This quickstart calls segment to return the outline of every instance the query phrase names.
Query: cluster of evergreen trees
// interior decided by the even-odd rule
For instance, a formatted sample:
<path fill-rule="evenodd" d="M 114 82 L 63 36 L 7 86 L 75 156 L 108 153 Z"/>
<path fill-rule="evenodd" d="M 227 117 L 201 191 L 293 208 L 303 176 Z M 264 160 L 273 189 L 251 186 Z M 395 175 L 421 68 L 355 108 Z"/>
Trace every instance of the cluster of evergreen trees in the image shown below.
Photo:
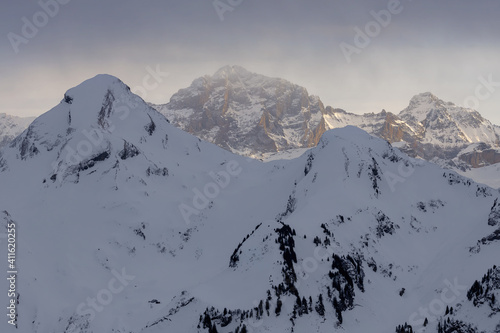
<path fill-rule="evenodd" d="M 360 290 L 364 293 L 364 273 L 362 267 L 362 258 L 358 257 L 354 258 L 351 256 L 343 257 L 333 254 L 332 259 L 332 269 L 328 275 L 332 282 L 332 285 L 327 288 L 328 292 L 328 296 L 332 303 L 339 323 L 343 323 L 342 312 L 353 308 L 355 294 L 354 285 L 357 285 Z"/>
<path fill-rule="evenodd" d="M 293 237 L 296 235 L 295 231 L 289 226 L 281 222 L 283 226 L 275 230 L 278 236 L 275 242 L 279 244 L 279 248 L 282 253 L 284 262 L 283 265 L 282 272 L 284 279 L 284 291 L 287 292 L 287 291 L 297 296 L 298 294 L 297 290 L 295 286 L 297 279 L 296 273 L 294 269 L 293 263 L 297 263 L 297 256 L 294 249 L 295 247 L 295 242 Z"/>
<path fill-rule="evenodd" d="M 277 236 L 275 241 L 279 246 L 283 259 L 282 273 L 283 277 L 283 282 L 271 287 L 273 291 L 268 290 L 266 299 L 259 302 L 257 306 L 249 310 L 230 310 L 224 309 L 222 312 L 213 308 L 207 308 L 200 318 L 198 328 L 208 329 L 209 333 L 217 332 L 218 327 L 224 327 L 233 322 L 238 323 L 237 333 L 247 332 L 247 328 L 244 324 L 246 320 L 253 318 L 257 321 L 266 316 L 281 316 L 283 309 L 282 297 L 295 297 L 295 302 L 290 319 L 293 326 L 296 319 L 305 315 L 310 315 L 316 312 L 320 317 L 325 317 L 327 311 L 325 307 L 325 296 L 321 293 L 315 297 L 311 296 L 300 295 L 296 286 L 297 278 L 294 266 L 298 262 L 295 250 L 295 241 L 296 231 L 280 220 L 281 227 L 274 230 Z M 331 262 L 331 269 L 328 275 L 331 280 L 331 286 L 327 287 L 327 299 L 335 312 L 338 325 L 343 323 L 342 312 L 354 308 L 355 286 L 364 292 L 364 273 L 362 267 L 363 258 L 357 254 L 341 256 L 334 254 L 327 259 Z M 330 237 L 335 237 L 326 224 L 322 224 L 321 227 L 325 236 L 325 241 L 316 236 L 313 241 L 317 246 L 330 244 Z M 231 257 L 230 266 L 236 265 L 242 244 L 254 233 L 248 234 L 238 246 Z M 259 225 L 254 231 L 258 229 Z"/>
<path fill-rule="evenodd" d="M 488 303 L 491 308 L 494 312 L 500 312 L 500 304 L 497 306 L 497 301 L 495 295 L 495 291 L 500 290 L 500 267 L 495 266 L 491 269 L 489 269 L 480 282 L 476 280 L 468 291 L 467 294 L 468 301 L 472 301 L 474 306 L 480 306 L 481 304 Z"/>
<path fill-rule="evenodd" d="M 448 318 L 438 322 L 438 333 L 462 332 L 473 333 L 474 333 L 478 332 L 476 328 L 469 324 L 465 323 L 462 321 L 451 320 L 448 316 Z"/>
<path fill-rule="evenodd" d="M 219 324 L 220 327 L 225 327 L 229 325 L 233 320 L 233 318 L 238 318 L 242 321 L 250 316 L 250 311 L 246 311 L 236 310 L 232 311 L 225 308 L 222 313 L 218 310 L 213 307 L 205 309 L 205 311 L 200 317 L 198 325 L 198 328 L 208 329 L 208 333 L 216 333 L 218 332 L 217 328 Z M 253 317 L 253 311 L 252 314 Z"/>
<path fill-rule="evenodd" d="M 499 225 L 500 223 L 500 202 L 498 202 L 498 198 L 495 200 L 490 212 L 488 220 L 488 225 L 493 226 Z"/>
<path fill-rule="evenodd" d="M 380 193 L 380 191 L 378 183 L 379 179 L 381 182 L 381 178 L 380 176 L 381 172 L 379 167 L 377 161 L 372 157 L 373 164 L 369 166 L 369 170 L 368 175 L 370 179 L 372 182 L 372 186 L 374 190 L 375 194 L 375 198 L 376 196 L 377 198 Z"/>
<path fill-rule="evenodd" d="M 403 325 L 398 325 L 396 328 L 395 332 L 398 333 L 413 333 L 413 329 L 412 326 L 406 323 Z"/>
<path fill-rule="evenodd" d="M 229 268 L 230 267 L 236 267 L 239 260 L 239 254 L 241 254 L 241 250 L 240 250 L 245 241 L 257 231 L 262 224 L 263 223 L 259 223 L 251 233 L 246 235 L 242 241 L 242 242 L 239 243 L 237 247 L 234 251 L 230 258 Z"/>
<path fill-rule="evenodd" d="M 310 171 L 312 167 L 312 163 L 314 159 L 314 156 L 312 152 L 308 156 L 306 164 L 304 171 L 304 175 L 307 176 Z"/>
<path fill-rule="evenodd" d="M 285 212 L 281 213 L 281 217 L 284 217 L 294 212 L 294 209 L 295 211 L 297 201 L 295 197 L 294 198 L 295 193 L 292 193 L 289 197 L 287 202 L 287 206 Z M 277 221 L 280 222 L 282 221 Z"/>
<path fill-rule="evenodd" d="M 471 180 L 469 180 L 461 176 L 451 173 L 444 172 L 443 175 L 443 177 L 448 179 L 449 186 L 450 185 L 458 184 L 462 184 L 465 186 L 470 187 L 472 184 Z"/>
<path fill-rule="evenodd" d="M 140 152 L 137 147 L 136 147 L 132 144 L 124 140 L 124 148 L 118 153 L 119 157 L 123 160 L 125 160 L 129 158 L 132 158 L 140 154 Z"/>
<path fill-rule="evenodd" d="M 331 245 L 332 241 L 331 241 L 330 237 L 334 239 L 332 240 L 335 241 L 335 238 L 333 233 L 328 229 L 327 225 L 323 223 L 322 225 L 321 223 L 321 227 L 323 230 L 324 235 L 325 233 L 325 237 L 323 241 L 319 236 L 315 236 L 314 240 L 313 238 L 313 243 L 317 246 L 322 245 L 326 248 Z"/>
<path fill-rule="evenodd" d="M 402 158 L 398 156 L 395 152 L 393 147 L 389 145 L 389 150 L 385 151 L 382 155 L 383 160 L 384 159 L 387 159 L 394 163 L 400 162 L 402 159 Z M 407 168 L 410 167 L 410 163 L 408 161 L 404 161 L 404 163 Z"/>
<path fill-rule="evenodd" d="M 381 211 L 379 211 L 376 218 L 377 222 L 376 235 L 379 238 L 383 237 L 386 233 L 392 235 L 395 231 L 395 224 L 390 220 L 390 218 Z M 399 227 L 400 226 L 396 226 L 398 229 Z"/>

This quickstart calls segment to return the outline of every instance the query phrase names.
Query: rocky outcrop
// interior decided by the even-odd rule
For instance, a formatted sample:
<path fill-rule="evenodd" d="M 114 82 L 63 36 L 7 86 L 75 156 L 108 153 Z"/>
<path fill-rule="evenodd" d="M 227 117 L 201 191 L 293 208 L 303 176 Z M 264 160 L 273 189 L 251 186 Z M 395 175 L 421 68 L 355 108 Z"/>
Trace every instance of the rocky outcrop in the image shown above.
<path fill-rule="evenodd" d="M 0 149 L 7 145 L 26 129 L 31 122 L 36 118 L 33 117 L 19 117 L 8 115 L 4 113 L 0 113 Z"/>
<path fill-rule="evenodd" d="M 459 159 L 470 165 L 474 168 L 477 168 L 494 164 L 500 163 L 500 150 L 496 149 L 486 149 L 481 151 L 475 151 L 468 153 L 463 154 L 459 156 Z"/>
<path fill-rule="evenodd" d="M 279 78 L 271 78 L 249 72 L 239 66 L 226 66 L 218 71 L 212 76 L 205 76 L 195 80 L 189 88 L 183 89 L 173 96 L 168 104 L 155 107 L 161 112 L 175 125 L 201 138 L 214 143 L 228 150 L 250 156 L 259 156 L 264 153 L 273 152 L 301 147 L 311 147 L 316 146 L 321 136 L 329 127 L 323 119 L 324 114 L 333 114 L 331 110 L 326 110 L 319 98 L 308 94 L 306 89 Z"/>

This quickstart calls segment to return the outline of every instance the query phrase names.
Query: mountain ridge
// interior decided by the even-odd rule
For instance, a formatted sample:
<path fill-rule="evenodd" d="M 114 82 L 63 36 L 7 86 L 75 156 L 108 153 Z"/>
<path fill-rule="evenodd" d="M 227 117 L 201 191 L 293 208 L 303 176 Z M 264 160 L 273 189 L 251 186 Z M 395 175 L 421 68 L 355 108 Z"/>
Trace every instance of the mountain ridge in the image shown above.
<path fill-rule="evenodd" d="M 161 112 L 178 127 L 207 141 L 214 143 L 227 150 L 246 156 L 265 159 L 270 155 L 287 150 L 315 147 L 325 130 L 351 125 L 358 126 L 371 134 L 387 140 L 413 157 L 419 157 L 462 172 L 469 170 L 495 164 L 500 162 L 500 127 L 491 123 L 476 111 L 460 107 L 450 102 L 445 102 L 429 92 L 414 95 L 407 107 L 396 114 L 384 111 L 377 113 L 353 114 L 341 109 L 323 105 L 319 96 L 309 95 L 306 89 L 281 78 L 272 78 L 250 72 L 240 66 L 223 66 L 213 76 L 206 75 L 195 80 L 190 87 L 182 89 L 171 97 L 170 104 L 150 105 Z M 21 133 L 34 118 L 21 118 L 4 115 L 0 117 L 0 149 Z"/>
<path fill-rule="evenodd" d="M 498 264 L 499 192 L 428 162 L 410 157 L 387 142 L 353 126 L 330 130 L 322 134 L 317 146 L 295 159 L 264 163 L 234 154 L 182 131 L 132 93 L 122 81 L 109 76 L 99 76 L 67 91 L 60 103 L 39 118 L 9 146 L 0 151 L 0 183 L 10 191 L 0 191 L 2 227 L 15 223 L 23 246 L 18 247 L 18 331 L 23 333 L 66 332 L 221 332 L 273 332 L 394 331 L 397 327 L 411 325 L 413 331 L 440 333 L 439 326 L 459 327 L 468 332 L 498 331 L 500 288 Z M 69 148 L 79 154 L 80 158 L 68 158 Z M 0 261 L 0 269 L 7 271 L 7 261 Z"/>
<path fill-rule="evenodd" d="M 206 75 L 194 81 L 192 85 L 173 95 L 169 103 L 161 105 L 152 105 L 180 128 L 205 140 L 215 143 L 223 148 L 241 155 L 261 158 L 283 150 L 314 147 L 325 130 L 351 125 L 358 126 L 371 134 L 395 143 L 409 155 L 463 170 L 494 164 L 500 162 L 500 128 L 482 117 L 477 111 L 460 107 L 450 102 L 445 102 L 428 92 L 416 95 L 409 101 L 409 106 L 396 115 L 383 110 L 379 113 L 354 114 L 328 106 L 324 106 L 319 97 L 309 95 L 306 89 L 285 80 L 252 73 L 239 66 L 224 66 L 212 76 Z M 472 145 L 481 142 L 488 146 L 473 153 L 466 151 Z"/>

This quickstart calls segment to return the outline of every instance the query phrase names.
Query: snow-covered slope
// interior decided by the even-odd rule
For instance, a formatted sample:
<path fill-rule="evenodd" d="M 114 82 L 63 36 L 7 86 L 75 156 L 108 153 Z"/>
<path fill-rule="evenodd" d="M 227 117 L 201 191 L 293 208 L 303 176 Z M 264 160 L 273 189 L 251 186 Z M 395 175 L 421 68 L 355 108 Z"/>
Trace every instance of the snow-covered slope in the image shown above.
<path fill-rule="evenodd" d="M 36 118 L 32 117 L 19 117 L 8 115 L 4 113 L 0 113 L 0 149 L 8 144 L 23 131 L 27 128 L 30 123 Z"/>
<path fill-rule="evenodd" d="M 493 188 L 500 189 L 500 164 L 495 164 L 493 165 L 485 166 L 485 167 L 469 169 L 465 171 L 459 170 L 458 172 L 463 175 L 470 178 L 475 180 L 476 182 L 485 184 Z"/>
<path fill-rule="evenodd" d="M 0 213 L 3 228 L 15 222 L 18 242 L 16 258 L 18 301 L 18 332 L 42 333 L 51 332 L 227 332 L 393 332 L 398 325 L 411 324 L 413 331 L 438 332 L 438 325 L 472 327 L 472 332 L 500 330 L 498 253 L 500 244 L 500 209 L 497 191 L 426 162 L 410 158 L 384 141 L 352 126 L 323 133 L 317 147 L 292 160 L 263 163 L 231 153 L 177 129 L 115 78 L 102 74 L 66 92 L 60 104 L 37 119 L 0 155 Z M 7 260 L 0 260 L 0 270 L 7 272 Z M 8 281 L 2 281 L 0 288 L 8 290 Z"/>

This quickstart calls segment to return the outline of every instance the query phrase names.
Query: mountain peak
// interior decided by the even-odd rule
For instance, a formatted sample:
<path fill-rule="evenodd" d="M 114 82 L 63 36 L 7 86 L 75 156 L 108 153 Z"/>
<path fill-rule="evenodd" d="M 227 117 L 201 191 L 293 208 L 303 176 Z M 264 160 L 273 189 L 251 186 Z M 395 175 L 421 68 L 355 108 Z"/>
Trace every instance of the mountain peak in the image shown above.
<path fill-rule="evenodd" d="M 89 163 L 93 166 L 98 160 L 115 158 L 123 160 L 130 155 L 137 155 L 142 145 L 151 140 L 158 140 L 158 136 L 153 139 L 155 132 L 168 131 L 167 119 L 148 106 L 141 98 L 131 92 L 128 86 L 116 77 L 109 75 L 98 75 L 72 88 L 67 90 L 62 101 L 52 109 L 35 119 L 28 129 L 14 140 L 5 154 L 16 156 L 12 159 L 27 160 L 35 157 L 55 161 L 52 166 L 54 175 L 59 174 L 64 178 L 80 173 L 82 164 Z"/>
<path fill-rule="evenodd" d="M 439 111 L 444 111 L 446 103 L 430 92 L 425 92 L 419 94 L 412 97 L 407 108 L 406 108 L 400 112 L 399 117 L 406 121 L 410 120 L 417 123 L 425 120 L 429 113 Z"/>
<path fill-rule="evenodd" d="M 444 102 L 435 95 L 430 92 L 425 92 L 416 95 L 412 97 L 410 101 L 410 105 L 418 106 L 419 105 L 439 104 L 444 103 Z"/>
<path fill-rule="evenodd" d="M 322 120 L 325 109 L 318 96 L 310 96 L 305 88 L 283 79 L 270 77 L 250 72 L 240 66 L 224 66 L 212 76 L 205 76 L 194 81 L 190 87 L 181 90 L 172 96 L 169 103 L 158 108 L 170 121 L 185 130 L 233 152 L 251 156 L 259 156 L 253 154 L 271 153 L 297 147 L 311 147 L 316 145 L 325 129 L 325 124 Z M 286 132 L 287 138 L 283 138 Z"/>
<path fill-rule="evenodd" d="M 236 65 L 227 65 L 216 71 L 216 72 L 213 76 L 213 78 L 228 78 L 232 76 L 245 76 L 251 74 L 251 73 L 244 68 L 240 66 Z"/>
<path fill-rule="evenodd" d="M 358 127 L 351 125 L 347 125 L 347 126 L 339 128 L 332 129 L 325 132 L 321 137 L 322 141 L 334 140 L 339 138 L 347 141 L 356 142 L 360 142 L 366 140 L 372 140 L 374 137 L 365 131 Z"/>
<path fill-rule="evenodd" d="M 129 88 L 119 79 L 111 75 L 105 74 L 99 74 L 94 77 L 89 79 L 70 89 L 66 91 L 64 101 L 68 103 L 68 104 L 72 104 L 72 101 L 75 97 L 84 99 L 89 97 L 93 99 L 99 96 L 104 95 L 109 91 L 122 90 Z"/>

